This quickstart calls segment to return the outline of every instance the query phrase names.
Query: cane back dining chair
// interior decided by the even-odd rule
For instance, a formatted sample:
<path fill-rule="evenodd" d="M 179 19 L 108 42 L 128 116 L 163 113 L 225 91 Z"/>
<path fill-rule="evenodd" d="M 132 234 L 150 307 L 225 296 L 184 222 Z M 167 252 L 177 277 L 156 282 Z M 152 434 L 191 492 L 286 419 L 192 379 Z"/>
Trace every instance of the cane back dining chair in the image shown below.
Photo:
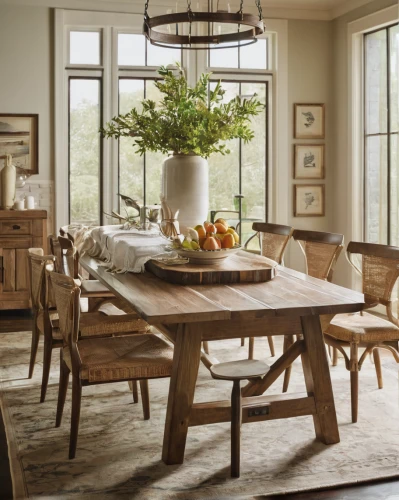
<path fill-rule="evenodd" d="M 62 345 L 62 338 L 57 328 L 54 327 L 53 323 L 58 320 L 55 312 L 50 309 L 44 284 L 46 267 L 53 269 L 55 258 L 53 255 L 44 255 L 43 249 L 39 248 L 30 248 L 28 252 L 29 274 L 30 280 L 31 298 L 33 318 L 32 325 L 32 338 L 29 368 L 29 380 L 33 376 L 40 337 L 42 333 L 44 338 L 43 369 L 40 402 L 45 400 L 50 369 L 52 349 Z"/>
<path fill-rule="evenodd" d="M 303 230 L 293 230 L 293 239 L 297 241 L 305 259 L 306 270 L 306 274 L 312 277 L 331 282 L 336 263 L 343 248 L 344 238 L 343 234 Z M 286 369 L 284 376 L 283 393 L 288 390 L 292 366 Z M 284 339 L 284 352 L 293 344 L 294 340 L 293 335 L 286 335 Z M 334 349 L 334 357 L 333 364 L 336 363 L 336 352 Z"/>
<path fill-rule="evenodd" d="M 46 256 L 41 248 L 30 248 L 28 252 L 30 284 L 33 316 L 32 333 L 32 342 L 29 369 L 29 378 L 32 378 L 36 359 L 40 335 L 43 334 L 44 340 L 43 369 L 40 402 L 45 402 L 51 364 L 52 350 L 62 346 L 62 338 L 59 327 L 58 313 L 56 309 L 50 286 L 46 280 L 45 275 L 46 268 L 52 270 L 57 260 L 53 255 Z M 79 333 L 82 338 L 95 337 L 104 337 L 115 335 L 141 334 L 148 332 L 148 324 L 135 314 L 108 314 L 108 311 L 104 312 L 100 308 L 97 312 L 82 313 Z M 132 389 L 134 402 L 138 402 L 137 387 L 133 385 Z"/>
<path fill-rule="evenodd" d="M 326 343 L 342 353 L 346 367 L 350 372 L 352 422 L 357 422 L 358 414 L 358 378 L 361 367 L 368 354 L 373 354 L 379 389 L 383 389 L 383 382 L 379 349 L 388 349 L 393 355 L 395 359 L 399 364 L 399 352 L 398 348 L 399 334 L 399 321 L 394 315 L 392 309 L 392 293 L 399 276 L 399 247 L 359 242 L 350 242 L 347 248 L 348 260 L 353 267 L 362 277 L 362 289 L 367 303 L 372 307 L 379 304 L 385 306 L 388 320 L 366 312 L 341 314 L 336 315 L 324 331 Z M 356 255 L 360 255 L 362 260 L 361 269 L 353 262 Z M 359 347 L 365 347 L 364 351 L 359 359 L 358 351 Z M 349 357 L 345 351 L 344 347 L 350 347 Z"/>
<path fill-rule="evenodd" d="M 68 276 L 49 271 L 48 275 L 52 285 L 59 318 L 59 326 L 64 341 L 60 353 L 60 378 L 56 422 L 56 428 L 61 425 L 63 410 L 68 386 L 69 376 L 72 371 L 72 404 L 69 458 L 73 459 L 76 453 L 82 393 L 83 386 L 126 381 L 139 381 L 142 395 L 143 411 L 145 420 L 150 418 L 150 412 L 148 392 L 148 379 L 170 377 L 172 368 L 173 349 L 166 341 L 154 334 L 134 335 L 119 337 L 88 339 L 79 339 L 80 309 L 80 299 L 81 291 L 73 279 Z"/>
<path fill-rule="evenodd" d="M 283 263 L 284 254 L 291 236 L 293 232 L 293 228 L 290 226 L 261 222 L 256 222 L 252 224 L 252 229 L 257 232 L 250 238 L 247 241 L 244 248 L 246 249 L 251 240 L 255 238 L 259 238 L 261 251 L 261 255 L 275 261 L 279 264 Z M 249 348 L 248 359 L 253 359 L 254 355 L 254 345 L 255 339 L 251 336 L 249 339 Z M 275 356 L 275 350 L 272 336 L 267 336 L 268 340 L 271 356 Z M 242 342 L 242 346 L 245 339 L 243 337 Z"/>
<path fill-rule="evenodd" d="M 67 274 L 75 279 L 81 279 L 82 298 L 87 298 L 90 304 L 89 308 L 93 308 L 93 302 L 97 305 L 101 303 L 101 299 L 106 300 L 111 299 L 115 299 L 115 295 L 110 290 L 97 280 L 83 279 L 79 274 L 79 254 L 73 242 L 70 238 L 63 236 L 58 236 L 58 238 L 50 237 L 50 247 L 52 251 L 57 258 L 56 271 L 63 274 Z"/>

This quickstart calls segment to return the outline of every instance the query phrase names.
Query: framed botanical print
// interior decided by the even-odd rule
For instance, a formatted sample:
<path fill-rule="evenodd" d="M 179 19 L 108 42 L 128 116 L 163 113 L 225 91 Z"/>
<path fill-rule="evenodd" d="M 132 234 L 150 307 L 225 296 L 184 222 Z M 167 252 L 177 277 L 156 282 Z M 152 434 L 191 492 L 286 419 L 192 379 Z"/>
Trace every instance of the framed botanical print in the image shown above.
<path fill-rule="evenodd" d="M 294 104 L 294 137 L 298 139 L 324 139 L 325 135 L 325 108 L 324 104 Z"/>
<path fill-rule="evenodd" d="M 294 184 L 294 216 L 298 217 L 307 216 L 325 216 L 325 186 L 322 184 L 312 184 L 304 185 Z"/>
<path fill-rule="evenodd" d="M 324 162 L 324 145 L 310 144 L 296 144 L 294 147 L 294 179 L 322 179 L 325 177 Z"/>
<path fill-rule="evenodd" d="M 30 175 L 38 173 L 38 114 L 0 114 L 0 168 L 2 168 L 7 154 L 12 155 L 12 162 L 16 167 L 24 170 Z"/>

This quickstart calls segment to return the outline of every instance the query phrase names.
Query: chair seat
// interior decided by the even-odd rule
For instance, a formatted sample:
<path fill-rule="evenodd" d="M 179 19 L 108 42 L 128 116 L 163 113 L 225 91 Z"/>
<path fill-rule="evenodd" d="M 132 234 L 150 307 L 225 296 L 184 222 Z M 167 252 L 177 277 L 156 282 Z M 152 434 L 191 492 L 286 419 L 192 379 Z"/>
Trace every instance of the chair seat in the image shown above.
<path fill-rule="evenodd" d="M 120 380 L 135 379 L 139 380 L 153 378 L 170 377 L 172 369 L 173 349 L 164 340 L 153 334 L 97 339 L 83 339 L 77 343 L 82 364 L 81 367 L 80 378 L 89 382 L 108 382 Z M 64 359 L 70 370 L 72 369 L 69 347 L 63 347 Z"/>
<path fill-rule="evenodd" d="M 349 313 L 336 315 L 333 319 L 325 332 L 333 337 L 343 341 L 352 342 L 350 341 L 375 342 L 393 340 L 399 340 L 399 328 L 388 321 L 364 311 L 362 316 L 360 313 Z"/>
<path fill-rule="evenodd" d="M 212 365 L 210 369 L 212 377 L 215 379 L 228 380 L 234 381 L 235 380 L 243 380 L 260 377 L 266 374 L 270 368 L 266 363 L 256 360 L 244 359 L 246 360 L 241 360 L 222 363 Z"/>
<path fill-rule="evenodd" d="M 81 285 L 82 297 L 92 296 L 95 297 L 114 297 L 114 294 L 105 286 L 101 282 L 97 280 L 82 280 Z"/>

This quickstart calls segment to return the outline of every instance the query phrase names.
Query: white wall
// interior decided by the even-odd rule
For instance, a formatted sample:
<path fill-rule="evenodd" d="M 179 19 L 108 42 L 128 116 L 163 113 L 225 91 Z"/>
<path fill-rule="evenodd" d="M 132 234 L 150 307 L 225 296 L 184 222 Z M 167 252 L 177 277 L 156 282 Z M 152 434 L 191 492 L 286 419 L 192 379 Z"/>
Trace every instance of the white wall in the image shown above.
<path fill-rule="evenodd" d="M 54 95 L 52 52 L 53 48 L 52 21 L 52 10 L 48 8 L 4 5 L 0 5 L 0 113 L 39 113 L 39 174 L 32 178 L 36 180 L 53 180 L 54 149 L 53 93 Z"/>
<path fill-rule="evenodd" d="M 290 149 L 289 160 L 290 166 L 289 170 L 290 174 L 287 180 L 287 193 L 289 208 L 289 224 L 296 228 L 320 231 L 332 231 L 332 222 L 333 202 L 331 184 L 333 173 L 331 158 L 332 118 L 333 103 L 332 98 L 332 22 L 325 21 L 288 20 L 288 91 L 289 111 L 288 130 Z M 306 181 L 293 179 L 293 164 L 294 144 L 307 144 L 306 143 L 325 144 L 326 158 L 326 179 Z M 326 134 L 324 140 L 304 140 L 293 138 L 294 103 L 324 103 L 326 112 Z M 326 184 L 326 217 L 293 217 L 293 184 Z M 291 241 L 289 251 L 289 256 L 286 263 L 297 269 L 304 270 L 304 261 L 297 244 Z"/>
<path fill-rule="evenodd" d="M 348 183 L 348 175 L 353 167 L 348 160 L 349 136 L 348 121 L 348 111 L 351 105 L 348 96 L 349 67 L 348 62 L 348 24 L 356 20 L 378 11 L 397 4 L 397 0 L 374 0 L 374 1 L 332 21 L 333 37 L 333 98 L 334 106 L 332 110 L 333 116 L 333 126 L 334 132 L 331 143 L 333 171 L 331 190 L 333 194 L 333 208 L 332 219 L 334 232 L 344 233 L 347 244 L 353 237 L 351 225 L 352 205 L 352 188 Z M 351 274 L 349 264 L 341 257 L 338 263 L 335 278 L 336 282 L 347 286 L 351 286 Z"/>

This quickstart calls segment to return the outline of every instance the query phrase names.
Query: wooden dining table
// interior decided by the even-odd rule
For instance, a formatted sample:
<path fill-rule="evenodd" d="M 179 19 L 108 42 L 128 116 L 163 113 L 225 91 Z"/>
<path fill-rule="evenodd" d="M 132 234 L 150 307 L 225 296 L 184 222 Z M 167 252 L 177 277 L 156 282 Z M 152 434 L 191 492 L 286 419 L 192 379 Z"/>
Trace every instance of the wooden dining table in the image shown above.
<path fill-rule="evenodd" d="M 189 427 L 230 421 L 231 413 L 230 400 L 201 403 L 193 403 L 196 383 L 200 362 L 209 368 L 215 361 L 201 349 L 202 342 L 216 340 L 275 335 L 296 335 L 296 340 L 272 365 L 264 377 L 249 381 L 242 389 L 243 403 L 242 423 L 310 415 L 313 419 L 316 438 L 326 444 L 337 444 L 340 440 L 328 361 L 322 330 L 337 313 L 357 312 L 366 308 L 363 294 L 306 275 L 286 267 L 278 266 L 274 280 L 261 283 L 245 283 L 184 286 L 166 282 L 148 272 L 140 274 L 115 274 L 108 272 L 101 262 L 88 256 L 82 256 L 81 264 L 93 278 L 98 279 L 116 295 L 126 301 L 148 322 L 170 339 L 174 345 L 173 366 L 169 389 L 162 457 L 166 464 L 183 464 L 187 435 Z M 262 395 L 276 380 L 300 355 L 307 392 L 294 394 Z M 250 411 L 252 402 L 265 411 Z"/>

